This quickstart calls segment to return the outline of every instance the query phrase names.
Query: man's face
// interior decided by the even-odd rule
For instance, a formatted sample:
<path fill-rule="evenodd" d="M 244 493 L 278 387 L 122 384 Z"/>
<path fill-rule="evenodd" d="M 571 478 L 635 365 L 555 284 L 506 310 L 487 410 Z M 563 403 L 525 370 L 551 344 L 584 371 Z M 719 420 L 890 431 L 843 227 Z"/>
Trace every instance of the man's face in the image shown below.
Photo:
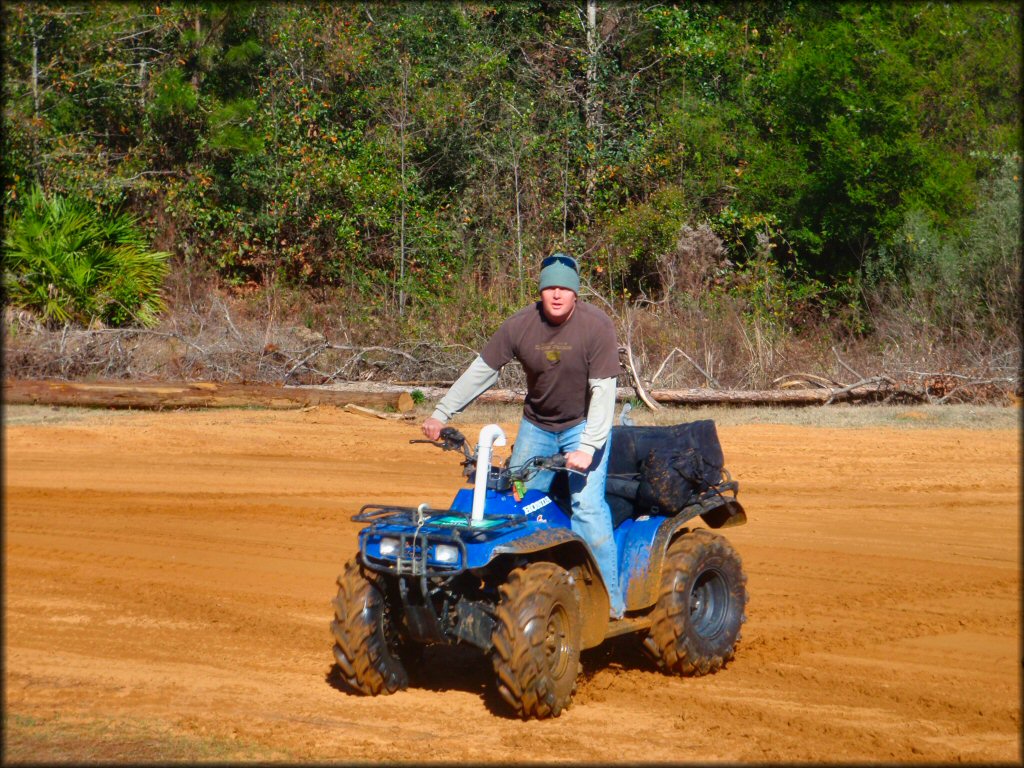
<path fill-rule="evenodd" d="M 569 289 L 558 287 L 550 287 L 541 290 L 542 305 L 545 316 L 550 323 L 558 325 L 565 321 L 572 314 L 576 301 L 576 294 Z"/>

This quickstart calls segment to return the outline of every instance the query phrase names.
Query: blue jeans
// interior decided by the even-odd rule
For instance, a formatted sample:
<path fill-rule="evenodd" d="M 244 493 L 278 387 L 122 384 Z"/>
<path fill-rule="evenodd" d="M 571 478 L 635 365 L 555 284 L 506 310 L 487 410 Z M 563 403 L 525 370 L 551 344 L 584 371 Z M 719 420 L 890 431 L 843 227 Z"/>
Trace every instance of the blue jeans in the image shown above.
<path fill-rule="evenodd" d="M 621 616 L 625 607 L 618 581 L 618 554 L 613 532 L 611 511 L 605 499 L 605 489 L 611 440 L 610 432 L 605 446 L 595 453 L 592 464 L 585 475 L 569 473 L 572 512 L 571 527 L 590 547 L 609 593 L 611 615 Z M 511 467 L 519 466 L 531 458 L 569 452 L 577 449 L 585 427 L 585 422 L 561 432 L 549 432 L 522 418 L 510 461 Z M 525 484 L 527 490 L 532 488 L 547 492 L 554 477 L 553 471 L 541 471 Z"/>

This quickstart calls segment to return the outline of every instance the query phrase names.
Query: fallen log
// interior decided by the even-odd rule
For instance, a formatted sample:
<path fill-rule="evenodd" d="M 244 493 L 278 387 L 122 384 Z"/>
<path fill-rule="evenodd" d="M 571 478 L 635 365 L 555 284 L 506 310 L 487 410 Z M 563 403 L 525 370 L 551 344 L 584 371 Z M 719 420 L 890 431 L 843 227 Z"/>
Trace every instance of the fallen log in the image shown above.
<path fill-rule="evenodd" d="M 828 403 L 874 401 L 881 401 L 893 393 L 892 387 L 876 384 L 847 388 L 829 387 L 770 390 L 729 391 L 701 389 L 673 390 L 653 390 L 649 393 L 655 400 L 666 404 L 689 405 L 823 405 Z"/>
<path fill-rule="evenodd" d="M 649 390 L 647 394 L 649 398 L 663 405 L 775 405 L 800 406 L 823 405 L 827 403 L 881 401 L 893 394 L 893 389 L 878 385 L 865 385 L 850 389 L 836 388 L 789 388 L 777 390 L 758 390 L 738 391 L 697 388 L 681 390 Z M 479 397 L 477 403 L 520 404 L 524 399 L 523 394 L 507 390 L 489 390 Z M 619 387 L 616 398 L 620 402 L 631 400 L 639 397 L 633 387 Z"/>
<path fill-rule="evenodd" d="M 150 409 L 241 407 L 260 407 L 274 409 L 297 409 L 323 405 L 342 407 L 348 404 L 405 412 L 414 409 L 413 397 L 406 391 L 337 391 L 307 387 L 287 387 L 264 384 L 246 384 L 199 382 L 146 383 L 113 381 L 90 382 L 20 380 L 4 379 L 4 398 L 5 404 L 37 404 L 63 406 Z"/>
<path fill-rule="evenodd" d="M 822 405 L 828 403 L 881 401 L 895 393 L 912 394 L 903 390 L 894 389 L 885 383 L 877 384 L 871 383 L 850 388 L 836 387 L 815 387 L 738 391 L 697 388 L 681 390 L 651 390 L 647 392 L 649 398 L 665 405 L 774 405 L 801 406 Z M 475 400 L 475 404 L 501 404 L 516 405 L 524 403 L 524 393 L 507 389 L 489 389 Z M 618 387 L 616 398 L 619 403 L 640 397 L 634 387 Z M 422 387 L 421 390 L 430 402 L 434 402 L 446 392 L 444 388 Z"/>
<path fill-rule="evenodd" d="M 93 382 L 43 381 L 4 379 L 4 402 L 10 404 L 40 404 L 65 406 L 153 409 L 184 408 L 257 407 L 280 409 L 294 409 L 331 405 L 344 408 L 348 404 L 405 414 L 414 408 L 413 398 L 408 390 L 392 385 L 375 384 L 372 389 L 360 389 L 357 383 L 347 384 L 342 388 L 201 382 L 183 383 Z M 817 387 L 740 391 L 695 388 L 680 390 L 649 390 L 648 397 L 664 405 L 809 406 L 842 403 L 907 401 L 927 402 L 926 394 L 881 380 L 847 387 Z M 505 389 L 491 389 L 482 394 L 475 403 L 519 405 L 525 400 L 522 392 Z M 432 404 L 446 392 L 444 388 L 424 386 L 418 389 Z M 616 399 L 621 402 L 639 398 L 634 387 L 619 387 Z"/>

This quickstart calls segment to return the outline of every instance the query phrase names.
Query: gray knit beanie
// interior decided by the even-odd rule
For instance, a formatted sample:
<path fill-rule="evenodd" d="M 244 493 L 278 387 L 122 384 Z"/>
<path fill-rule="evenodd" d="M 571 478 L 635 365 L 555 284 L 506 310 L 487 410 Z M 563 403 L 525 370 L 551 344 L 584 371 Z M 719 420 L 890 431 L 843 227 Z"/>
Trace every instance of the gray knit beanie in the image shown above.
<path fill-rule="evenodd" d="M 580 286 L 578 267 L 576 260 L 565 254 L 560 252 L 551 255 L 542 261 L 539 286 L 540 290 L 551 287 L 560 287 L 573 291 L 578 297 Z"/>

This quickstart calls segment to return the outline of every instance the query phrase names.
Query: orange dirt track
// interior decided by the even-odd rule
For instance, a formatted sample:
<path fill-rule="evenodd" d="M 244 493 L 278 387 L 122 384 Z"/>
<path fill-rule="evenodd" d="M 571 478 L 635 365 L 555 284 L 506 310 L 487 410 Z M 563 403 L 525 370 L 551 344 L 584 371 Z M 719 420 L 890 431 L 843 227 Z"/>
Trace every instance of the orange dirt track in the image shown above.
<path fill-rule="evenodd" d="M 729 469 L 739 481 L 749 524 L 724 531 L 744 559 L 751 597 L 737 658 L 721 672 L 702 678 L 666 677 L 654 669 L 632 636 L 583 653 L 583 671 L 574 705 L 557 720 L 522 722 L 508 717 L 493 687 L 489 662 L 470 648 L 430 648 L 420 684 L 393 696 L 367 698 L 343 692 L 333 673 L 329 624 L 335 577 L 355 551 L 358 525 L 348 519 L 366 501 L 445 506 L 461 483 L 457 455 L 410 443 L 417 427 L 323 407 L 307 411 L 117 412 L 67 422 L 5 425 L 5 713 L 9 723 L 108 723 L 113 730 L 138 728 L 171 744 L 198 738 L 238 745 L 239 755 L 339 762 L 865 762 L 1021 761 L 1019 441 L 1017 430 L 823 428 L 753 424 L 718 427 Z M 88 754 L 71 746 L 65 759 L 88 760 Z M 459 427 L 474 440 L 480 425 L 461 422 Z M 7 751 L 7 760 L 33 760 L 32 754 Z"/>

